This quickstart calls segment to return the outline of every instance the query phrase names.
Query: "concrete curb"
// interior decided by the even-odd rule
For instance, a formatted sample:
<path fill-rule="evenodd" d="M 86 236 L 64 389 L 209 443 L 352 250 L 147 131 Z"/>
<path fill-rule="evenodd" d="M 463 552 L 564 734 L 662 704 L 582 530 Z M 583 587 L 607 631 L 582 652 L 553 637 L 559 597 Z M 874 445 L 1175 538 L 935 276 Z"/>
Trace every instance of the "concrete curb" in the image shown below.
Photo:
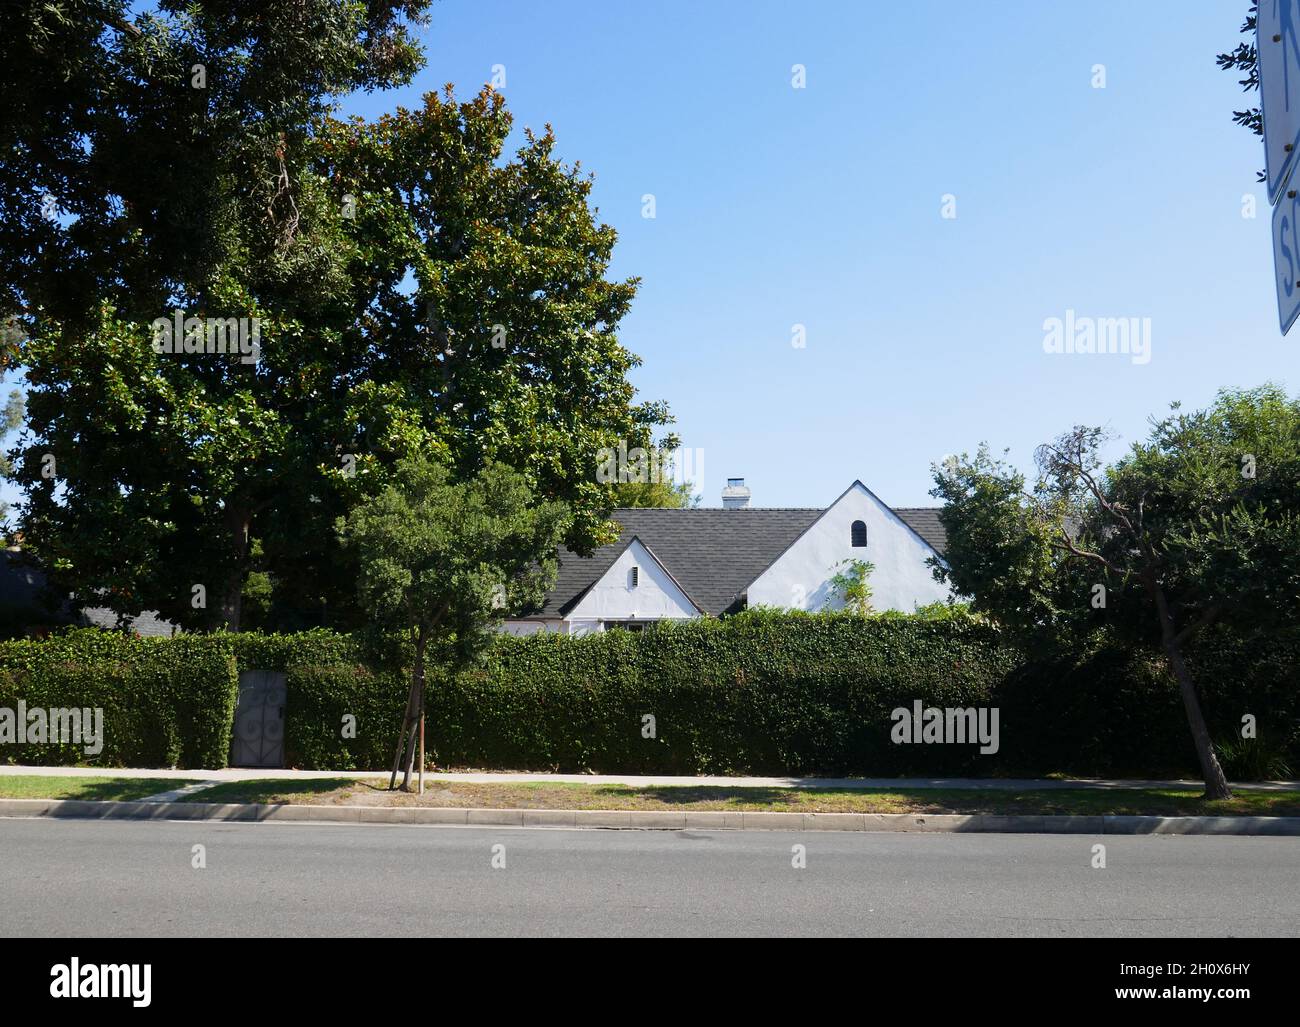
<path fill-rule="evenodd" d="M 268 821 L 359 824 L 399 824 L 573 828 L 588 829 L 901 832 L 959 833 L 1034 833 L 1112 835 L 1172 834 L 1183 835 L 1300 836 L 1300 817 L 1034 816 L 881 814 L 768 812 L 562 810 L 336 806 L 297 804 L 219 804 L 143 801 L 116 802 L 77 800 L 5 799 L 0 800 L 0 817 L 22 817 L 259 822 Z"/>

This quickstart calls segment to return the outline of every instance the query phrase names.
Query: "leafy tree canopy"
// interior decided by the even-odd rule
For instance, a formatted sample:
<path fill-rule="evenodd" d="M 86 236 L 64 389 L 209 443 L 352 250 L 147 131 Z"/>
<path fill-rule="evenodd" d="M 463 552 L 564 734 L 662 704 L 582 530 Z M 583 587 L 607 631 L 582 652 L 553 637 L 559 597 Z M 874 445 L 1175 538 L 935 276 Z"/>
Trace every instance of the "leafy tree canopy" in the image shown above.
<path fill-rule="evenodd" d="M 1300 403 L 1275 386 L 1225 391 L 1209 409 L 1188 414 L 1178 409 L 1152 423 L 1150 435 L 1109 468 L 1098 457 L 1105 435 L 1099 428 L 1078 427 L 1038 450 L 1038 481 L 1026 492 L 1023 477 L 983 448 L 972 458 L 964 455 L 936 468 L 934 495 L 946 503 L 941 515 L 949 540 L 945 563 L 935 563 L 935 575 L 972 599 L 972 606 L 1035 645 L 1087 646 L 1100 634 L 1162 649 L 1179 684 L 1211 798 L 1227 794 L 1182 652 L 1191 638 L 1210 623 L 1227 623 L 1245 637 L 1260 637 L 1300 617 Z"/>
<path fill-rule="evenodd" d="M 309 273 L 327 260 L 308 239 L 296 247 L 301 213 L 295 191 L 311 124 L 336 98 L 357 89 L 383 89 L 408 83 L 423 60 L 410 28 L 423 19 L 429 0 L 299 0 L 293 4 L 245 0 L 161 0 L 140 12 L 123 0 L 16 0 L 6 5 L 0 35 L 0 148 L 7 156 L 0 168 L 0 317 L 16 313 L 78 323 L 94 322 L 104 300 L 129 319 L 150 320 L 170 303 L 203 303 L 234 261 L 271 279 Z"/>
<path fill-rule="evenodd" d="M 407 744 L 407 786 L 415 750 L 414 727 L 424 708 L 424 666 L 429 648 L 451 665 L 463 664 L 486 639 L 486 630 L 506 610 L 539 603 L 555 578 L 557 547 L 569 524 L 569 511 L 563 503 L 537 501 L 526 476 L 499 464 L 489 464 L 473 479 L 457 482 L 446 465 L 418 457 L 400 462 L 391 482 L 382 492 L 360 504 L 336 525 L 342 541 L 357 556 L 360 598 L 372 626 L 379 631 L 403 632 L 413 638 L 415 657 L 404 728 Z"/>
<path fill-rule="evenodd" d="M 590 179 L 553 158 L 554 136 L 530 134 L 512 159 L 503 150 L 512 122 L 500 97 L 487 89 L 466 103 L 447 93 L 373 122 L 329 116 L 331 96 L 407 82 L 420 56 L 406 29 L 424 3 L 305 3 L 164 5 L 123 28 L 122 6 L 30 4 L 23 91 L 0 125 L 22 157 L 4 172 L 29 183 L 7 201 L 17 222 L 0 217 L 0 262 L 22 330 L 10 339 L 29 380 L 29 431 L 13 454 L 16 477 L 26 494 L 21 524 L 28 546 L 78 599 L 130 613 L 151 608 L 189 628 L 239 627 L 245 584 L 254 572 L 259 609 L 294 609 L 347 628 L 356 624 L 355 571 L 331 530 L 336 517 L 385 488 L 398 461 L 420 453 L 437 457 L 466 479 L 496 461 L 518 469 L 542 499 L 567 502 L 575 512 L 567 542 L 582 551 L 609 539 L 613 488 L 595 479 L 595 453 L 621 439 L 642 445 L 669 416 L 661 403 L 637 403 L 625 374 L 639 362 L 616 339 L 637 283 L 606 278 L 615 235 L 589 208 Z M 154 323 L 177 313 L 200 324 L 255 323 L 258 354 L 156 350 Z M 51 193 L 59 216 L 40 218 L 37 201 Z"/>

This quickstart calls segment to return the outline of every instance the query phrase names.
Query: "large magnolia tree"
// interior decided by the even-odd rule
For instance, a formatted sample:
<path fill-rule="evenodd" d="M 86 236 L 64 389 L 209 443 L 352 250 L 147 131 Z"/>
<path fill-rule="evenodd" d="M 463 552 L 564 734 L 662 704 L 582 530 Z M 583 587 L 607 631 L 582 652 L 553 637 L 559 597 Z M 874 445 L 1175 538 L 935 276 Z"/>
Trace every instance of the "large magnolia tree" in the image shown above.
<path fill-rule="evenodd" d="M 936 567 L 936 576 L 972 599 L 972 605 L 1036 646 L 1086 646 L 1096 632 L 1159 650 L 1178 685 L 1209 799 L 1231 794 L 1217 758 L 1186 652 L 1198 633 L 1217 622 L 1265 644 L 1270 633 L 1300 623 L 1300 402 L 1274 386 L 1222 393 L 1209 409 L 1188 414 L 1178 409 L 1153 423 L 1150 435 L 1110 467 L 1098 455 L 1105 438 L 1101 429 L 1078 427 L 1038 450 L 1038 480 L 1027 491 L 1024 477 L 983 448 L 975 457 L 954 458 L 936 469 L 935 496 L 946 501 L 941 516 L 949 538 L 945 564 Z"/>
<path fill-rule="evenodd" d="M 78 599 L 129 614 L 151 608 L 190 628 L 238 628 L 251 572 L 281 605 L 348 627 L 365 615 L 355 601 L 355 567 L 331 530 L 336 518 L 385 487 L 398 461 L 418 453 L 436 457 L 466 479 L 494 460 L 516 468 L 541 500 L 566 501 L 575 511 L 567 542 L 581 551 L 606 540 L 614 489 L 596 478 L 596 453 L 621 441 L 644 446 L 668 415 L 660 404 L 636 404 L 626 374 L 637 362 L 615 335 L 637 284 L 606 277 L 615 237 L 589 207 L 590 179 L 554 158 L 550 129 L 506 155 L 511 120 L 500 97 L 488 90 L 463 103 L 446 94 L 372 123 L 328 117 L 328 102 L 345 91 L 407 82 L 420 60 L 405 27 L 425 3 L 161 4 L 155 14 L 127 22 L 124 6 L 69 3 L 60 18 L 33 2 L 17 110 L 0 121 L 22 158 L 10 173 L 28 180 L 10 208 L 34 233 L 0 231 L 0 266 L 10 271 L 3 303 L 24 328 L 14 352 L 28 379 L 28 433 L 14 454 L 14 474 L 25 493 L 20 526 L 27 546 Z M 178 310 L 183 317 L 257 319 L 260 357 L 154 350 L 152 324 Z M 55 217 L 41 214 L 42 196 L 55 195 Z"/>

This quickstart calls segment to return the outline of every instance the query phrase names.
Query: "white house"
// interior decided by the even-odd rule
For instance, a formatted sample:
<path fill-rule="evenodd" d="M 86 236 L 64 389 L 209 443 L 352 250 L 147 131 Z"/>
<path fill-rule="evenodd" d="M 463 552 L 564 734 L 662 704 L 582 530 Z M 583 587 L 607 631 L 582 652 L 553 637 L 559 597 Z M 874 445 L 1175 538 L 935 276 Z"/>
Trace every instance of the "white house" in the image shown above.
<path fill-rule="evenodd" d="M 611 515 L 623 528 L 618 541 L 585 558 L 562 549 L 557 582 L 539 611 L 507 620 L 502 630 L 515 634 L 554 631 L 577 635 L 619 626 L 635 630 L 657 621 L 724 615 L 759 606 L 816 611 L 836 608 L 831 582 L 845 560 L 862 560 L 875 565 L 870 580 L 873 609 L 912 612 L 918 606 L 949 598 L 948 590 L 934 580 L 927 559 L 942 558 L 945 540 L 937 508 L 890 508 L 857 480 L 826 509 L 751 509 L 744 479 L 731 479 L 723 493 L 723 509 L 618 509 Z"/>

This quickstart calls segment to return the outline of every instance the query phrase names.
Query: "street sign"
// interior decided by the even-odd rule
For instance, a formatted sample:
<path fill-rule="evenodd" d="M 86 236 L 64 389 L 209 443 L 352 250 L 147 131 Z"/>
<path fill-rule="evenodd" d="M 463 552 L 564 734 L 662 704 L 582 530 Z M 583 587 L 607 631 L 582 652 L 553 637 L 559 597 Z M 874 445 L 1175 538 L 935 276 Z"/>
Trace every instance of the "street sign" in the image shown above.
<path fill-rule="evenodd" d="M 1261 0 L 1257 18 L 1257 65 L 1260 82 L 1269 200 L 1276 203 L 1300 148 L 1300 0 Z"/>
<path fill-rule="evenodd" d="M 1300 239 L 1297 235 L 1297 228 L 1300 223 L 1300 176 L 1294 176 L 1285 186 L 1274 209 L 1272 222 L 1277 291 L 1281 331 L 1285 336 L 1300 314 Z"/>

